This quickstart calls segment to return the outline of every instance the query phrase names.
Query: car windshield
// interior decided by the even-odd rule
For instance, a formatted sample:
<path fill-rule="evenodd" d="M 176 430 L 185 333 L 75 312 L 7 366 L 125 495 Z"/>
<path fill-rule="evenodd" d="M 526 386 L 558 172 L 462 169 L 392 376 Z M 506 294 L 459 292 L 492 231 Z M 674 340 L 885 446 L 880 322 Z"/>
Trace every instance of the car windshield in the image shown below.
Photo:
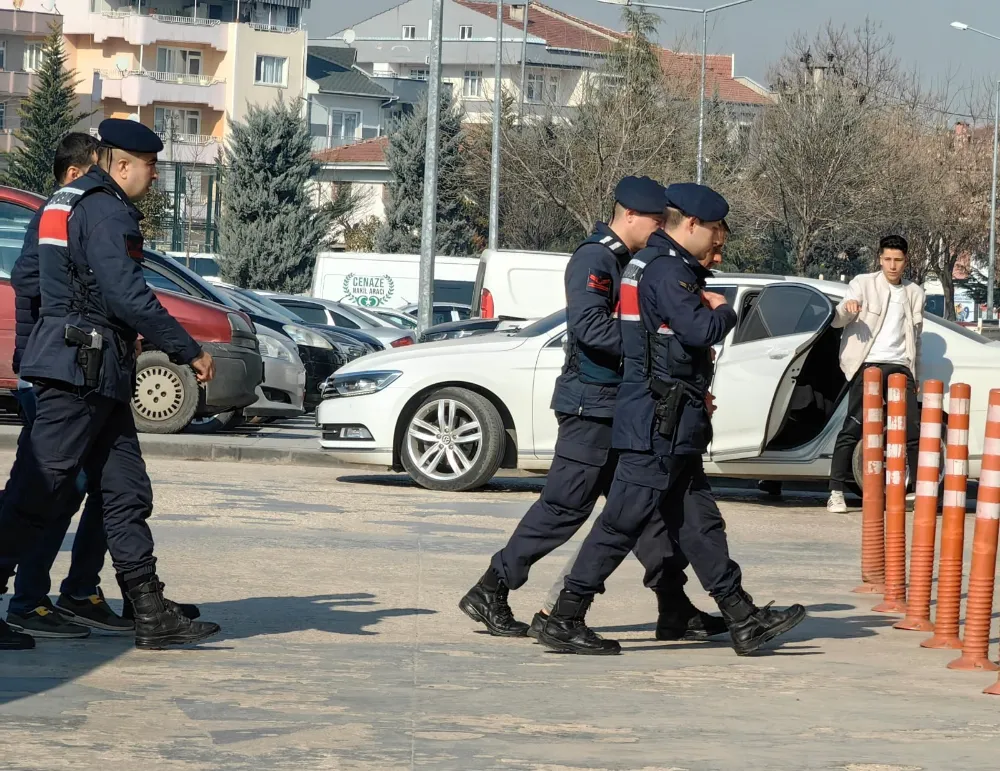
<path fill-rule="evenodd" d="M 924 318 L 934 324 L 942 326 L 950 331 L 976 343 L 987 344 L 994 342 L 990 339 L 977 333 L 972 330 L 957 323 L 938 316 L 928 316 Z"/>
<path fill-rule="evenodd" d="M 518 330 L 512 333 L 513 336 L 520 337 L 533 337 L 543 335 L 552 332 L 558 327 L 566 322 L 566 309 L 561 309 Z"/>
<path fill-rule="evenodd" d="M 258 294 L 250 290 L 239 288 L 230 288 L 230 292 L 236 295 L 261 309 L 261 311 L 279 318 L 298 323 L 303 323 L 303 319 L 287 308 L 264 296 Z"/>
<path fill-rule="evenodd" d="M 380 314 L 391 323 L 399 328 L 406 329 L 415 329 L 417 326 L 417 321 L 406 314 L 386 311 L 385 311 Z"/>
<path fill-rule="evenodd" d="M 206 298 L 229 307 L 237 307 L 242 310 L 238 302 L 220 289 L 212 284 L 173 258 L 160 252 L 150 250 L 144 252 L 151 263 L 162 266 L 162 269 L 178 275 L 190 284 L 198 287 Z"/>
<path fill-rule="evenodd" d="M 390 321 L 355 305 L 343 303 L 337 303 L 338 308 L 356 320 L 364 323 L 368 326 L 381 327 L 393 326 Z"/>

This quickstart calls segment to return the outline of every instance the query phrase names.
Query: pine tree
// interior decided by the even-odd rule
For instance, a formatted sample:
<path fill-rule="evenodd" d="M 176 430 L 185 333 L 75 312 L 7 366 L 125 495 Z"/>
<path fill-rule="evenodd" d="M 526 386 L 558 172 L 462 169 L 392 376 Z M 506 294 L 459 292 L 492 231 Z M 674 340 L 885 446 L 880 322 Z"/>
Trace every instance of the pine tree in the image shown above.
<path fill-rule="evenodd" d="M 78 103 L 74 93 L 76 72 L 67 68 L 61 28 L 53 23 L 43 45 L 41 66 L 37 74 L 37 85 L 19 106 L 20 128 L 13 134 L 23 145 L 4 155 L 8 165 L 3 180 L 5 184 L 49 196 L 57 185 L 51 171 L 58 142 L 79 122 L 89 117 L 90 113 L 77 111 Z"/>
<path fill-rule="evenodd" d="M 220 274 L 225 280 L 241 286 L 266 290 L 300 293 L 308 290 L 317 253 L 329 241 L 334 213 L 331 206 L 314 206 L 310 200 L 307 185 L 315 170 L 309 130 L 295 103 L 279 100 L 269 107 L 250 106 L 245 122 L 235 122 L 223 156 L 220 227 Z"/>
<path fill-rule="evenodd" d="M 386 253 L 416 253 L 420 251 L 427 115 L 427 101 L 425 97 L 412 113 L 400 120 L 390 137 L 387 154 L 387 161 L 392 177 L 388 185 L 387 220 L 376 236 L 376 251 Z M 459 152 L 465 136 L 462 129 L 461 114 L 455 105 L 450 90 L 446 87 L 441 94 L 439 126 L 436 253 L 446 255 L 468 255 L 474 253 L 477 232 L 471 220 L 467 195 L 465 191 L 463 161 Z"/>

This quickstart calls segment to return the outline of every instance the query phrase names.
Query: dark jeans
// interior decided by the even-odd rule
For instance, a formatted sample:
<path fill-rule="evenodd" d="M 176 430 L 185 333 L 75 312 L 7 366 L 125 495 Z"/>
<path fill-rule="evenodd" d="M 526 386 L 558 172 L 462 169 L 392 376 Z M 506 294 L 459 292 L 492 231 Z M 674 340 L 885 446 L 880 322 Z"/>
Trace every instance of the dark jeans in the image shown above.
<path fill-rule="evenodd" d="M 14 583 L 14 593 L 9 605 L 9 612 L 22 615 L 32 611 L 51 590 L 50 571 L 63 544 L 71 518 L 82 501 L 87 485 L 86 475 L 81 471 L 76 481 L 76 497 L 59 519 L 53 521 L 30 555 L 19 565 Z M 107 546 L 102 517 L 101 498 L 99 491 L 94 495 L 89 496 L 79 522 L 73 544 L 70 569 L 60 588 L 60 592 L 80 597 L 96 594 Z M 33 389 L 19 389 L 13 392 L 20 405 L 26 431 L 30 432 L 35 417 L 36 403 Z"/>
<path fill-rule="evenodd" d="M 887 397 L 889 374 L 903 374 L 907 377 L 906 398 L 907 461 L 912 484 L 917 466 L 920 425 L 920 415 L 917 399 L 917 388 L 912 374 L 906 366 L 894 364 L 863 364 L 850 383 L 848 399 L 848 412 L 835 444 L 831 465 L 830 491 L 844 491 L 855 482 L 853 470 L 853 459 L 855 448 L 862 436 L 863 384 L 864 370 L 870 366 L 877 366 L 882 372 L 883 399 Z"/>
<path fill-rule="evenodd" d="M 704 589 L 717 601 L 732 594 L 741 584 L 740 566 L 730 558 L 724 519 L 715 502 L 700 455 L 672 455 L 655 451 L 650 453 L 622 452 L 617 471 L 604 508 L 584 542 L 578 557 L 565 582 L 565 589 L 587 597 L 604 591 L 604 582 L 620 564 L 651 520 L 661 520 L 690 563 Z"/>
<path fill-rule="evenodd" d="M 36 385 L 37 413 L 30 435 L 22 431 L 15 460 L 0 506 L 0 590 L 4 590 L 15 566 L 32 552 L 61 513 L 71 506 L 76 491 L 76 480 L 81 469 L 87 472 L 89 490 L 100 491 L 108 546 L 116 572 L 128 582 L 140 582 L 155 572 L 154 542 L 147 521 L 152 511 L 152 489 L 142 456 L 129 404 L 61 384 Z"/>
<path fill-rule="evenodd" d="M 611 449 L 611 420 L 557 413 L 559 432 L 554 458 L 540 498 L 526 512 L 505 547 L 494 555 L 491 567 L 510 589 L 518 589 L 527 582 L 532 565 L 570 540 L 590 517 L 600 495 L 607 497 L 617 464 L 617 452 Z M 670 538 L 662 521 L 652 520 L 642 531 L 633 547 L 636 556 L 645 569 L 644 585 L 656 592 L 675 592 L 685 585 L 687 560 Z"/>

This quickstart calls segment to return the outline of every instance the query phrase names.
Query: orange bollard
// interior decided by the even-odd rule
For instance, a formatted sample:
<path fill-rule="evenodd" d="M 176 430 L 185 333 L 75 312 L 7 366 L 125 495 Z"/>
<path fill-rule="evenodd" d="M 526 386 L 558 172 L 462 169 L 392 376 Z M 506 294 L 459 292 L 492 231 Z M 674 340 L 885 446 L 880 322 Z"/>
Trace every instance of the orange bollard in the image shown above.
<path fill-rule="evenodd" d="M 938 588 L 934 636 L 922 642 L 921 646 L 927 648 L 962 648 L 961 641 L 958 635 L 962 584 L 968 455 L 969 408 L 971 389 L 969 385 L 958 383 L 950 387 L 946 454 L 947 458 L 944 483 L 941 531 L 941 549 L 938 572 Z"/>
<path fill-rule="evenodd" d="M 885 600 L 871 609 L 875 612 L 896 613 L 905 612 L 906 588 L 906 513 L 905 509 L 906 459 L 906 396 L 907 380 L 905 375 L 897 373 L 888 377 L 887 399 L 885 522 Z"/>
<path fill-rule="evenodd" d="M 998 671 L 1000 667 L 989 659 L 988 655 L 1000 522 L 1000 389 L 992 389 L 990 393 L 981 473 L 978 493 L 972 557 L 966 605 L 965 631 L 961 656 L 947 665 L 949 669 Z"/>
<path fill-rule="evenodd" d="M 852 591 L 856 593 L 883 593 L 885 580 L 884 507 L 885 478 L 883 472 L 883 435 L 884 431 L 882 387 L 882 375 L 879 367 L 867 367 L 863 374 L 863 408 L 862 412 L 863 432 L 863 465 L 862 551 L 861 562 L 862 584 Z"/>
<path fill-rule="evenodd" d="M 918 466 L 916 474 L 915 498 L 911 550 L 909 594 L 906 617 L 893 626 L 898 629 L 917 631 L 935 631 L 929 613 L 934 564 L 943 412 L 943 382 L 936 380 L 927 380 L 924 385 L 921 419 Z"/>

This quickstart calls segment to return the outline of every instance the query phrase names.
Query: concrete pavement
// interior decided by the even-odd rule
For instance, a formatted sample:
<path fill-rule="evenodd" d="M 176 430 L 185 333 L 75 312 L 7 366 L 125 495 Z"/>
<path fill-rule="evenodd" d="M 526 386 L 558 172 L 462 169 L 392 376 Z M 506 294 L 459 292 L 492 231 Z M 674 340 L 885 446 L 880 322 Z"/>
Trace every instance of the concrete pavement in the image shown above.
<path fill-rule="evenodd" d="M 858 580 L 857 547 L 860 514 L 828 515 L 818 494 L 771 503 L 753 491 L 729 491 L 723 497 L 732 547 L 757 601 L 805 602 L 811 615 L 779 648 L 740 660 L 725 643 L 659 643 L 653 638 L 654 598 L 641 587 L 641 569 L 630 557 L 589 614 L 595 627 L 624 641 L 625 656 L 606 658 L 561 656 L 525 640 L 491 639 L 457 610 L 457 599 L 479 576 L 539 489 L 538 480 L 505 480 L 474 494 L 429 493 L 395 477 L 313 467 L 188 462 L 156 458 L 149 461 L 156 497 L 154 530 L 169 597 L 200 603 L 205 617 L 223 624 L 224 635 L 195 650 L 140 654 L 126 640 L 97 636 L 78 642 L 43 641 L 35 652 L 0 654 L 0 767 L 26 770 L 135 768 L 162 769 L 486 769 L 587 770 L 848 769 L 858 771 L 994 768 L 1000 730 L 1000 701 L 979 694 L 995 675 L 952 672 L 943 667 L 956 653 L 919 649 L 921 635 L 889 629 L 894 619 L 869 612 L 872 600 L 849 593 Z M 531 583 L 511 598 L 516 613 L 528 621 L 573 546 L 569 545 L 536 566 Z M 692 580 L 690 595 L 707 610 L 712 606 Z M 69 552 L 63 552 L 54 579 L 61 579 Z M 109 596 L 118 597 L 110 573 L 105 581 Z"/>

